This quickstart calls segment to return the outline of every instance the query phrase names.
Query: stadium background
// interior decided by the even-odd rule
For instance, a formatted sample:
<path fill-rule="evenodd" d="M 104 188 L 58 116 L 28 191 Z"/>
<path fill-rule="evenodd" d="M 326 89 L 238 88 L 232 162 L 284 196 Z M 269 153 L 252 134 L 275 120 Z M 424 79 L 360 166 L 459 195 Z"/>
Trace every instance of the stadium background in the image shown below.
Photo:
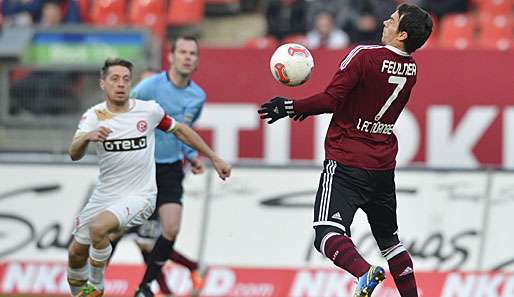
<path fill-rule="evenodd" d="M 200 67 L 194 78 L 208 93 L 207 103 L 196 128 L 221 155 L 235 164 L 233 177 L 226 183 L 219 183 L 211 170 L 204 176 L 187 176 L 184 223 L 176 248 L 210 266 L 202 296 L 297 297 L 351 296 L 353 280 L 348 274 L 335 269 L 312 249 L 311 208 L 323 157 L 323 138 L 330 116 L 319 116 L 300 123 L 280 121 L 269 127 L 259 120 L 256 111 L 261 102 L 275 95 L 302 97 L 320 90 L 326 85 L 349 46 L 336 50 L 310 48 L 316 64 L 311 80 L 299 88 L 287 88 L 274 82 L 269 72 L 268 58 L 279 42 L 305 42 L 306 24 L 303 31 L 289 25 L 289 33 L 270 37 L 269 18 L 271 7 L 277 4 L 286 25 L 294 7 L 306 8 L 320 1 L 148 0 L 80 0 L 58 3 L 64 11 L 76 4 L 80 22 L 55 26 L 21 25 L 8 16 L 4 5 L 0 41 L 0 296 L 66 296 L 65 260 L 73 219 L 87 198 L 97 176 L 94 154 L 73 165 L 65 154 L 81 112 L 102 98 L 97 86 L 98 68 L 107 56 L 119 55 L 135 61 L 137 74 L 148 67 L 166 68 L 167 39 L 181 33 L 198 34 L 202 46 Z M 406 108 L 395 128 L 400 142 L 398 188 L 400 235 L 414 258 L 422 297 L 514 297 L 514 241 L 510 227 L 514 204 L 514 76 L 512 0 L 476 0 L 465 4 L 464 10 L 432 11 L 436 17 L 436 30 L 428 45 L 415 54 L 419 71 L 418 83 Z M 107 296 L 131 296 L 143 272 L 140 255 L 132 241 L 127 239 L 121 243 L 108 273 Z M 369 233 L 364 216 L 359 212 L 352 230 L 357 246 L 369 261 L 384 264 Z M 191 286 L 188 272 L 171 263 L 165 268 L 168 282 L 179 296 L 187 296 Z M 399 296 L 389 279 L 373 296 L 384 297 Z M 436 8 L 459 1 L 424 1 Z"/>

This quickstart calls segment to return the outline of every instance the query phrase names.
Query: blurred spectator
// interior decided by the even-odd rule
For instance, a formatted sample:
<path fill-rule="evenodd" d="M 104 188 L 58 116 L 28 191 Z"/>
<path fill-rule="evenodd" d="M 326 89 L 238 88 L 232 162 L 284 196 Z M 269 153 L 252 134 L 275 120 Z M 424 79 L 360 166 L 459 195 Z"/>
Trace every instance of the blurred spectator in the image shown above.
<path fill-rule="evenodd" d="M 40 25 L 44 27 L 53 27 L 57 26 L 61 24 L 63 19 L 62 13 L 62 9 L 59 2 L 55 0 L 47 0 L 44 4 L 42 8 Z"/>
<path fill-rule="evenodd" d="M 346 47 L 349 43 L 349 37 L 345 32 L 338 28 L 334 27 L 334 16 L 330 12 L 326 11 L 325 12 L 321 12 L 316 15 L 314 21 L 314 29 L 308 32 L 306 36 L 307 42 L 307 46 L 311 48 L 316 48 L 339 49 Z"/>
<path fill-rule="evenodd" d="M 280 40 L 286 36 L 294 34 L 305 34 L 306 30 L 306 4 L 304 0 L 270 0 L 266 9 L 267 34 L 272 36 Z"/>
<path fill-rule="evenodd" d="M 42 10 L 40 25 L 47 27 L 52 27 L 57 26 L 61 24 L 68 23 L 75 23 L 80 22 L 80 14 L 78 4 L 76 0 L 45 0 Z"/>
<path fill-rule="evenodd" d="M 350 35 L 351 43 L 369 44 L 369 43 L 373 44 L 380 43 L 381 39 L 383 24 L 382 26 L 383 21 L 387 20 L 396 9 L 397 5 L 396 1 L 392 0 L 352 0 L 352 7 L 358 15 L 351 23 L 347 24 L 343 28 Z"/>
<path fill-rule="evenodd" d="M 306 15 L 307 29 L 310 30 L 314 28 L 314 24 L 315 18 L 319 13 L 328 11 L 332 13 L 334 17 L 334 23 L 336 28 L 342 28 L 353 20 L 357 19 L 358 14 L 352 7 L 352 0 L 313 0 L 308 2 Z"/>
<path fill-rule="evenodd" d="M 435 16 L 439 19 L 443 16 L 449 13 L 453 13 L 466 12 L 468 9 L 468 0 L 423 0 L 420 5 L 430 13 Z"/>
<path fill-rule="evenodd" d="M 35 22 L 39 22 L 41 14 L 41 10 L 43 5 L 44 0 L 2 0 L 2 7 L 3 23 L 6 25 L 30 25 Z"/>

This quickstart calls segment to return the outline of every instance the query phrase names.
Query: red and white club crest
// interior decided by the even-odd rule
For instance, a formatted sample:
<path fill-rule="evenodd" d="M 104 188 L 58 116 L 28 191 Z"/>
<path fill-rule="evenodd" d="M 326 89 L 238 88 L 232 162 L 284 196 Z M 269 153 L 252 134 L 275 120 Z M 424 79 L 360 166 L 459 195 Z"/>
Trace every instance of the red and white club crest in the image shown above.
<path fill-rule="evenodd" d="M 147 130 L 147 126 L 148 126 L 146 121 L 142 120 L 137 123 L 137 127 L 138 131 L 143 132 L 145 132 Z"/>

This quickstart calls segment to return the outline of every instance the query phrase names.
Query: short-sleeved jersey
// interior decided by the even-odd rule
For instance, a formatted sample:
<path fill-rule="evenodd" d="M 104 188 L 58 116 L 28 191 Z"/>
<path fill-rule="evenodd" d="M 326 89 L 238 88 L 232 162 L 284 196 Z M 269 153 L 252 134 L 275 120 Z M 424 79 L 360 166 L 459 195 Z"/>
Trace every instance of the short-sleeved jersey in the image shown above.
<path fill-rule="evenodd" d="M 86 133 L 103 126 L 112 130 L 105 141 L 94 143 L 99 160 L 99 174 L 94 192 L 91 199 L 112 200 L 129 197 L 138 197 L 144 199 L 155 198 L 157 192 L 154 154 L 155 144 L 154 132 L 157 127 L 168 130 L 173 129 L 176 124 L 175 120 L 167 116 L 163 109 L 155 101 L 143 101 L 135 99 L 130 99 L 129 112 L 113 113 L 108 110 L 105 102 L 95 105 L 84 113 L 79 123 L 77 133 Z"/>
<path fill-rule="evenodd" d="M 206 99 L 205 93 L 194 81 L 190 80 L 187 86 L 183 88 L 179 88 L 174 85 L 168 77 L 168 73 L 164 71 L 158 74 L 149 77 L 143 80 L 133 88 L 131 96 L 143 100 L 154 100 L 161 105 L 165 112 L 179 122 L 186 124 L 190 126 L 198 119 Z M 184 152 L 189 161 L 198 154 L 193 150 L 182 143 L 173 135 L 156 130 L 156 163 L 172 163 L 182 159 Z"/>
<path fill-rule="evenodd" d="M 397 140 L 393 132 L 394 125 L 410 96 L 412 89 L 416 82 L 416 63 L 410 55 L 392 46 L 357 46 L 343 59 L 337 72 L 325 91 L 338 101 L 325 140 L 326 159 L 335 160 L 347 166 L 373 170 L 387 170 L 395 167 L 398 148 Z"/>

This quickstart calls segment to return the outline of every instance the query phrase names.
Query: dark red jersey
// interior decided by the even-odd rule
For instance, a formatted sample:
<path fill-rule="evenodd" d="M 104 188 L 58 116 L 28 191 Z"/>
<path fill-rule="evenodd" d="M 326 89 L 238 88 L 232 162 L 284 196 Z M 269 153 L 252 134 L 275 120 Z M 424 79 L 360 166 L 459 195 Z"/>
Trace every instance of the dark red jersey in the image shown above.
<path fill-rule="evenodd" d="M 398 148 L 397 140 L 393 132 L 394 125 L 409 98 L 412 89 L 416 82 L 416 64 L 413 58 L 405 52 L 391 46 L 357 46 L 342 61 L 339 69 L 324 92 L 305 99 L 295 101 L 294 106 L 296 112 L 308 114 L 317 114 L 325 112 L 334 112 L 325 140 L 326 159 L 333 160 L 347 166 L 373 170 L 387 170 L 395 167 Z"/>

